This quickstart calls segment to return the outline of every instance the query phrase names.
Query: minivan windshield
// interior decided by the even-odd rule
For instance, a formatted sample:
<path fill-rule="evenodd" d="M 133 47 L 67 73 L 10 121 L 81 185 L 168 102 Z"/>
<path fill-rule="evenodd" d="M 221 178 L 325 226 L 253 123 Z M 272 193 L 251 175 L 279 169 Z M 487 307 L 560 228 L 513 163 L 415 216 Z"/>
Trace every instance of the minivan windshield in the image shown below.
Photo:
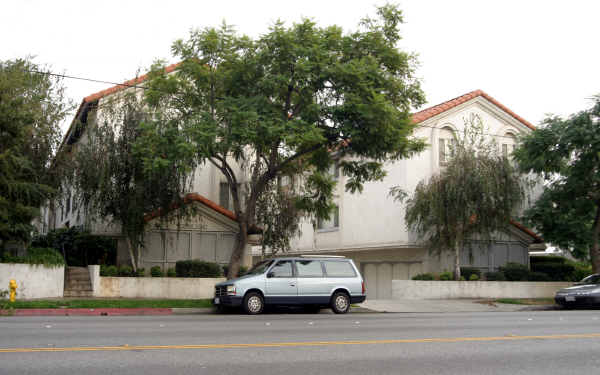
<path fill-rule="evenodd" d="M 266 260 L 261 262 L 260 262 L 253 266 L 249 271 L 244 274 L 246 275 L 255 275 L 264 273 L 269 267 L 272 264 L 274 260 Z"/>

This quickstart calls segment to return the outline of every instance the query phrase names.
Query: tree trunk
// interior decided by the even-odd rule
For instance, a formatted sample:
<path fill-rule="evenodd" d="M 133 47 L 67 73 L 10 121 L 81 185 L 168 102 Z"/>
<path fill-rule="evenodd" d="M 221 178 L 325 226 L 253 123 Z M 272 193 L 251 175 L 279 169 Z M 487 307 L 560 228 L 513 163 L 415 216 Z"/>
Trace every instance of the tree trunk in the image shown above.
<path fill-rule="evenodd" d="M 237 237 L 236 244 L 229 262 L 227 276 L 226 274 L 227 279 L 231 279 L 236 277 L 239 272 L 242 260 L 243 260 L 248 236 L 248 226 L 246 221 L 240 218 L 239 225 L 239 232 Z"/>
<path fill-rule="evenodd" d="M 460 280 L 461 275 L 460 266 L 460 251 L 462 246 L 462 242 L 461 240 L 457 238 L 455 242 L 455 247 L 454 272 L 454 276 L 455 280 Z"/>
<path fill-rule="evenodd" d="M 134 272 L 137 272 L 137 262 L 136 257 L 134 254 L 132 242 L 130 237 L 128 236 L 126 236 L 126 242 L 127 248 L 129 253 L 132 266 Z"/>
<path fill-rule="evenodd" d="M 600 204 L 597 204 L 597 211 L 594 223 L 592 237 L 592 246 L 590 250 L 590 256 L 592 265 L 592 269 L 593 273 L 600 273 L 600 248 L 599 244 L 600 234 Z"/>

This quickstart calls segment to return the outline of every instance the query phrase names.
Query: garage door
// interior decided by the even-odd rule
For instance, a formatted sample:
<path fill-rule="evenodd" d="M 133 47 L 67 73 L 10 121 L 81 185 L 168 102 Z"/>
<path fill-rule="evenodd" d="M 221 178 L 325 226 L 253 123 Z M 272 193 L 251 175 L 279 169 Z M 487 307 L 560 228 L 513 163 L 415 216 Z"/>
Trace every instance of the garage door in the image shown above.
<path fill-rule="evenodd" d="M 365 280 L 365 285 L 367 289 L 367 299 L 392 299 L 392 280 L 406 280 L 417 274 L 421 273 L 422 266 L 420 262 L 361 262 L 363 276 Z"/>

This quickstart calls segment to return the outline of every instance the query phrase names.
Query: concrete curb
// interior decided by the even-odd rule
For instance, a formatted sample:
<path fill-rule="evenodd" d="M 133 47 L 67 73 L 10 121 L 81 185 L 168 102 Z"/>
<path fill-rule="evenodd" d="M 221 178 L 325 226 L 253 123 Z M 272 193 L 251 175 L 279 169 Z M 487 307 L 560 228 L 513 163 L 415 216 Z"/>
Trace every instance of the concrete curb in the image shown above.
<path fill-rule="evenodd" d="M 216 314 L 215 308 L 59 308 L 57 309 L 26 309 L 0 310 L 0 316 L 137 316 L 152 315 L 156 316 L 163 315 L 199 315 Z M 379 312 L 361 307 L 352 307 L 350 313 L 377 313 Z M 325 309 L 320 312 L 323 314 L 333 313 Z"/>
<path fill-rule="evenodd" d="M 128 316 L 151 315 L 170 315 L 173 313 L 171 308 L 88 308 L 65 308 L 63 309 L 17 309 L 13 310 L 11 315 L 16 316 Z M 3 311 L 3 313 L 8 312 L 10 315 L 10 311 Z"/>

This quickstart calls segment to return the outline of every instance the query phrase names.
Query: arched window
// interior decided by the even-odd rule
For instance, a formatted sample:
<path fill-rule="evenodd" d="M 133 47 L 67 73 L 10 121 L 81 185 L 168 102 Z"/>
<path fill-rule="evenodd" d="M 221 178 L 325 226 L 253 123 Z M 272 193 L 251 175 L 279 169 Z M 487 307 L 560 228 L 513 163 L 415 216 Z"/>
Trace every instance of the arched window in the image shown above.
<path fill-rule="evenodd" d="M 438 141 L 439 149 L 438 148 L 439 156 L 439 165 L 443 166 L 449 161 L 452 156 L 454 150 L 455 144 L 455 137 L 453 129 L 449 127 L 445 127 L 441 129 L 440 128 Z"/>
<path fill-rule="evenodd" d="M 515 149 L 516 145 L 517 142 L 516 137 L 513 133 L 508 132 L 506 133 L 505 133 L 501 140 L 502 154 L 505 157 L 509 157 Z"/>

